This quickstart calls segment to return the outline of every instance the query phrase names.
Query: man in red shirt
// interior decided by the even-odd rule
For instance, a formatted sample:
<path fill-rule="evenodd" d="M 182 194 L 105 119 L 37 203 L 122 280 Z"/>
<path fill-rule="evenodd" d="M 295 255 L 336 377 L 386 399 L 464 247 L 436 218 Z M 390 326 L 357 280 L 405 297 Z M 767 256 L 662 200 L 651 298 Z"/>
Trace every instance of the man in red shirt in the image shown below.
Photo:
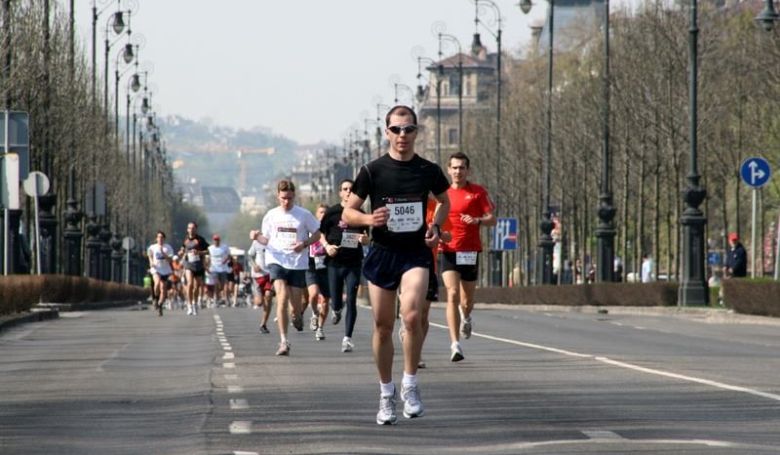
<path fill-rule="evenodd" d="M 471 317 L 474 292 L 478 275 L 478 258 L 482 249 L 479 230 L 481 226 L 495 226 L 497 221 L 492 212 L 494 207 L 486 190 L 481 186 L 468 181 L 470 162 L 466 154 L 459 152 L 450 155 L 447 170 L 452 182 L 447 192 L 451 205 L 448 217 L 451 239 L 441 244 L 441 268 L 443 281 L 447 292 L 447 301 L 446 314 L 451 341 L 451 361 L 456 362 L 464 359 L 463 351 L 458 337 L 462 333 L 465 339 L 470 338 L 473 325 Z"/>

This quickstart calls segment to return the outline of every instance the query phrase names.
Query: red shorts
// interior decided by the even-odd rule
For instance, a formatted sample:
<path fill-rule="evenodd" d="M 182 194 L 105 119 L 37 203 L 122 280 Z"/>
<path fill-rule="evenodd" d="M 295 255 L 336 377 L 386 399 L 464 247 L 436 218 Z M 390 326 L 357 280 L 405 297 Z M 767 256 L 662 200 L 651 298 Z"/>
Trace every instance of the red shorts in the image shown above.
<path fill-rule="evenodd" d="M 261 291 L 264 293 L 273 289 L 271 280 L 269 275 L 265 275 L 263 276 L 257 277 L 253 280 L 255 280 L 255 285 L 254 289 L 258 291 L 257 292 Z"/>

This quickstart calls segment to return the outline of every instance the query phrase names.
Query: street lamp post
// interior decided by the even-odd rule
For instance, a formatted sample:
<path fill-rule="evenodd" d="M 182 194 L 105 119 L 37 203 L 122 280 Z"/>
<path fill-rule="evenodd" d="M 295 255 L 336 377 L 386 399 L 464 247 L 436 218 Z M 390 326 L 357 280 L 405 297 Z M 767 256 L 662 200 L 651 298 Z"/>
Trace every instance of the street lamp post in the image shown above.
<path fill-rule="evenodd" d="M 780 20 L 780 17 L 776 11 L 774 7 L 773 0 L 765 0 L 765 4 L 764 8 L 755 19 L 767 32 L 772 31 L 775 22 Z"/>
<path fill-rule="evenodd" d="M 115 136 L 118 143 L 119 137 L 119 85 L 120 79 L 132 69 L 135 69 L 133 75 L 127 84 L 133 86 L 136 92 L 140 87 L 140 82 L 138 79 L 138 52 L 139 46 L 135 46 L 135 53 L 133 50 L 133 45 L 128 43 L 123 51 L 117 55 L 115 63 L 115 93 L 114 104 L 115 110 L 114 114 L 115 128 Z M 128 66 L 124 70 L 120 71 L 120 55 L 122 59 Z M 130 66 L 129 64 L 133 62 L 134 60 L 136 65 Z"/>
<path fill-rule="evenodd" d="M 457 45 L 458 51 L 458 57 L 459 61 L 458 66 L 459 81 L 458 86 L 458 100 L 459 122 L 458 137 L 459 151 L 462 151 L 463 114 L 462 102 L 463 88 L 463 58 L 462 47 L 459 40 L 453 35 L 439 31 L 438 35 L 439 49 L 438 53 L 440 62 L 440 76 L 443 69 L 441 62 L 443 56 L 442 49 L 442 38 Z M 440 92 L 440 83 L 437 87 L 437 91 Z M 441 160 L 439 156 L 439 164 L 441 164 Z M 440 93 L 436 96 L 440 98 Z"/>
<path fill-rule="evenodd" d="M 109 6 L 108 4 L 104 9 L 98 10 L 97 5 L 97 0 L 93 0 L 92 13 L 92 86 L 93 108 L 96 108 L 97 104 L 97 97 L 96 76 L 97 72 L 96 49 L 97 21 L 99 17 Z M 110 23 L 116 36 L 121 34 L 125 27 L 123 13 L 121 10 L 121 0 L 117 0 L 117 11 L 112 14 L 111 19 L 107 23 L 107 27 Z M 108 38 L 108 32 L 106 36 Z"/>
<path fill-rule="evenodd" d="M 495 37 L 497 46 L 496 73 L 496 131 L 495 136 L 496 158 L 496 180 L 494 196 L 496 203 L 495 214 L 499 215 L 500 201 L 499 197 L 501 186 L 501 101 L 502 77 L 502 16 L 497 4 L 492 0 L 474 0 L 475 8 L 475 29 L 481 22 L 479 19 L 479 5 L 484 4 L 489 6 L 493 9 L 497 24 L 497 30 L 495 33 L 486 26 L 484 27 Z M 475 30 L 475 44 L 479 41 L 479 33 Z"/>
<path fill-rule="evenodd" d="M 110 119 L 109 109 L 109 89 L 108 85 L 109 75 L 109 68 L 110 50 L 121 38 L 121 36 L 112 42 L 110 41 L 108 28 L 109 24 L 107 24 L 105 43 L 104 79 L 104 107 L 107 120 Z M 128 18 L 127 31 L 128 43 L 126 43 L 121 52 L 118 53 L 117 58 L 117 66 L 120 54 L 126 63 L 130 63 L 134 58 L 133 46 L 130 42 L 132 31 L 129 23 L 129 19 L 132 13 L 130 10 L 123 12 L 117 12 L 120 14 L 126 14 Z M 110 128 L 109 124 L 107 122 L 107 128 Z"/>
<path fill-rule="evenodd" d="M 616 232 L 613 222 L 616 210 L 613 204 L 613 197 L 611 186 L 610 170 L 611 166 L 609 121 L 610 123 L 610 86 L 609 19 L 609 0 L 604 0 L 605 16 L 604 21 L 604 48 L 603 93 L 603 142 L 601 188 L 597 213 L 600 222 L 595 232 L 598 245 L 596 277 L 598 282 L 610 282 L 614 280 L 614 239 Z"/>
<path fill-rule="evenodd" d="M 709 301 L 709 294 L 706 280 L 704 263 L 705 251 L 704 227 L 707 221 L 699 206 L 706 197 L 706 190 L 699 184 L 700 176 L 697 169 L 697 97 L 698 45 L 697 0 L 690 0 L 689 49 L 689 100 L 690 168 L 687 177 L 688 185 L 683 194 L 683 199 L 686 206 L 680 219 L 683 230 L 683 274 L 678 291 L 678 305 L 686 306 L 695 305 L 706 305 Z"/>
<path fill-rule="evenodd" d="M 547 89 L 546 128 L 545 151 L 543 169 L 543 208 L 542 219 L 539 226 L 541 232 L 538 245 L 539 251 L 539 258 L 537 268 L 537 283 L 546 284 L 552 284 L 552 255 L 554 244 L 551 234 L 554 226 L 551 219 L 550 200 L 550 171 L 552 151 L 552 100 L 553 66 L 554 12 L 554 0 L 549 0 L 548 16 L 549 36 Z M 521 0 L 519 5 L 522 11 L 527 14 L 532 6 L 531 0 Z"/>

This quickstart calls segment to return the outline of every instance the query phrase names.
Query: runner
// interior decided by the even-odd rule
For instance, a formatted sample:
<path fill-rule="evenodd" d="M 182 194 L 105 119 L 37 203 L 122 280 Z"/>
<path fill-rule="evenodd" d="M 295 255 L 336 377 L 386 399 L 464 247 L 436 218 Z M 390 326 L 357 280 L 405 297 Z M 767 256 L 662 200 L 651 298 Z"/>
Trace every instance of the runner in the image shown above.
<path fill-rule="evenodd" d="M 244 271 L 244 267 L 236 256 L 230 256 L 230 259 L 228 263 L 230 272 L 228 275 L 228 286 L 226 292 L 227 296 L 232 299 L 231 306 L 236 308 L 238 305 L 238 298 L 239 288 L 241 281 L 241 276 Z"/>
<path fill-rule="evenodd" d="M 330 296 L 328 278 L 328 272 L 325 261 L 327 256 L 322 237 L 320 237 L 320 241 L 313 243 L 309 248 L 309 267 L 306 273 L 306 281 L 308 292 L 308 300 L 312 310 L 312 314 L 310 323 L 310 327 L 315 333 L 315 339 L 319 341 L 325 339 L 323 327 L 328 311 Z M 317 220 L 321 222 L 327 208 L 326 204 L 318 204 L 315 216 Z"/>
<path fill-rule="evenodd" d="M 183 297 L 182 284 L 183 266 L 178 255 L 173 255 L 171 266 L 172 268 L 172 273 L 169 279 L 171 286 L 170 293 L 169 293 L 171 304 L 170 310 L 172 310 L 181 308 Z"/>
<path fill-rule="evenodd" d="M 478 273 L 479 255 L 482 249 L 479 228 L 483 226 L 496 226 L 496 218 L 493 214 L 493 205 L 486 190 L 482 186 L 469 182 L 470 162 L 466 154 L 459 152 L 450 155 L 447 169 L 452 181 L 447 193 L 452 205 L 448 217 L 452 238 L 441 245 L 441 262 L 442 278 L 447 291 L 447 305 L 446 314 L 451 342 L 451 362 L 463 361 L 464 356 L 459 337 L 461 333 L 465 339 L 470 338 L 473 327 L 471 316 L 474 294 Z"/>
<path fill-rule="evenodd" d="M 354 344 L 352 338 L 357 316 L 356 302 L 363 256 L 363 245 L 367 245 L 369 240 L 365 227 L 351 228 L 342 220 L 343 209 L 347 202 L 351 193 L 354 182 L 350 179 L 344 179 L 339 184 L 339 194 L 342 202 L 329 208 L 321 219 L 320 230 L 323 235 L 323 243 L 328 256 L 326 260 L 329 287 L 331 292 L 331 299 L 334 316 L 339 314 L 338 321 L 344 306 L 343 294 L 346 289 L 346 306 L 345 335 L 342 341 L 341 348 L 344 353 L 353 352 Z"/>
<path fill-rule="evenodd" d="M 247 256 L 251 272 L 252 282 L 252 286 L 253 304 L 255 308 L 263 307 L 263 314 L 260 325 L 260 332 L 264 334 L 269 334 L 267 324 L 270 314 L 273 295 L 273 288 L 270 276 L 267 271 L 265 260 L 265 247 L 257 240 L 260 234 L 260 230 L 252 230 L 250 233 L 251 245 L 247 252 Z"/>
<path fill-rule="evenodd" d="M 215 233 L 212 237 L 214 244 L 208 247 L 207 269 L 213 277 L 214 291 L 211 304 L 216 307 L 220 305 L 227 304 L 227 289 L 228 275 L 231 271 L 228 263 L 230 260 L 230 251 L 228 246 L 221 243 L 220 235 Z"/>
<path fill-rule="evenodd" d="M 376 420 L 377 424 L 394 424 L 396 420 L 396 389 L 392 381 L 393 337 L 396 292 L 400 289 L 400 311 L 406 330 L 403 344 L 404 368 L 401 396 L 405 403 L 403 414 L 406 418 L 420 417 L 425 414 L 416 375 L 423 339 L 421 314 L 424 308 L 431 264 L 430 249 L 438 243 L 441 223 L 446 219 L 449 203 L 446 192 L 449 184 L 440 167 L 418 156 L 414 151 L 417 127 L 417 116 L 410 107 L 394 106 L 386 116 L 386 136 L 391 147 L 388 153 L 362 167 L 357 176 L 353 189 L 342 216 L 349 226 L 372 226 L 373 245 L 364 262 L 363 272 L 369 283 L 369 293 L 374 316 L 373 350 L 380 381 L 380 404 Z M 437 212 L 433 224 L 426 225 L 425 216 L 429 193 L 433 193 L 441 206 Z M 358 209 L 368 197 L 371 202 L 372 213 L 362 214 Z"/>
<path fill-rule="evenodd" d="M 262 222 L 262 235 L 258 237 L 258 241 L 266 246 L 265 259 L 277 296 L 277 315 L 280 334 L 280 343 L 276 355 L 285 356 L 290 354 L 290 344 L 287 338 L 288 323 L 290 318 L 290 307 L 292 307 L 292 324 L 299 331 L 304 330 L 300 311 L 302 289 L 306 287 L 305 273 L 308 267 L 308 247 L 320 239 L 319 223 L 310 211 L 294 204 L 295 192 L 295 185 L 290 180 L 280 180 L 277 186 L 279 206 L 267 211 Z"/>
<path fill-rule="evenodd" d="M 173 249 L 169 244 L 165 243 L 166 234 L 159 230 L 156 235 L 156 242 L 148 247 L 147 254 L 149 261 L 150 270 L 152 274 L 154 291 L 158 298 L 154 303 L 154 308 L 157 312 L 159 316 L 163 316 L 163 306 L 167 296 L 168 279 L 173 272 L 171 266 L 171 262 L 174 255 Z"/>
<path fill-rule="evenodd" d="M 187 227 L 187 231 L 182 246 L 183 251 L 180 255 L 185 255 L 185 277 L 186 281 L 185 290 L 185 297 L 188 309 L 187 315 L 197 315 L 197 308 L 205 270 L 203 263 L 203 257 L 206 253 L 209 245 L 203 237 L 197 234 L 197 224 L 194 222 L 190 222 Z"/>

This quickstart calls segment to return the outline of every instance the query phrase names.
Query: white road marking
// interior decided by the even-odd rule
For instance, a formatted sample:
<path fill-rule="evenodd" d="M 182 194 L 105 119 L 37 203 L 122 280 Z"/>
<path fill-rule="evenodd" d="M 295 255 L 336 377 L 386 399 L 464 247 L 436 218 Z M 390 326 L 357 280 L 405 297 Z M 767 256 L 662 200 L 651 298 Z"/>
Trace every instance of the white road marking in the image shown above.
<path fill-rule="evenodd" d="M 234 385 L 230 385 L 227 387 L 228 393 L 242 393 L 244 389 L 242 388 L 244 387 Z"/>
<path fill-rule="evenodd" d="M 103 367 L 109 362 L 113 360 L 118 356 L 120 352 L 128 347 L 130 343 L 126 343 L 120 348 L 113 351 L 106 360 L 102 361 L 96 368 L 96 371 L 100 372 L 104 372 L 105 371 Z"/>
<path fill-rule="evenodd" d="M 624 440 L 625 438 L 611 431 L 605 430 L 583 430 L 582 433 L 590 439 L 611 440 Z"/>
<path fill-rule="evenodd" d="M 251 425 L 252 427 L 252 421 L 235 421 L 230 424 L 229 430 L 231 434 L 251 434 L 252 430 Z"/>
<path fill-rule="evenodd" d="M 233 359 L 235 358 L 235 354 L 231 352 L 227 352 L 229 353 L 225 353 L 222 358 L 226 360 L 229 359 Z"/>
<path fill-rule="evenodd" d="M 236 363 L 223 363 L 223 368 L 228 369 L 234 369 L 236 365 L 234 364 Z"/>
<path fill-rule="evenodd" d="M 634 326 L 633 328 L 637 330 L 646 330 L 646 328 L 641 326 Z"/>
<path fill-rule="evenodd" d="M 259 453 L 257 452 L 239 451 L 235 451 L 234 450 L 233 455 L 259 455 Z"/>
<path fill-rule="evenodd" d="M 241 410 L 248 409 L 249 407 L 248 401 L 245 399 L 230 399 L 229 401 L 231 410 Z"/>
<path fill-rule="evenodd" d="M 226 351 L 232 351 L 232 347 L 228 344 L 229 345 L 222 345 L 223 349 Z"/>
<path fill-rule="evenodd" d="M 604 357 L 595 357 L 596 360 L 611 365 L 651 374 L 661 376 L 692 382 L 726 390 L 745 393 L 777 401 L 780 401 L 780 395 L 770 393 L 744 387 L 727 384 L 716 381 L 659 370 L 644 367 L 614 360 Z"/>
<path fill-rule="evenodd" d="M 746 393 L 751 395 L 770 399 L 776 401 L 780 401 L 780 395 L 764 392 L 746 387 L 732 385 L 711 380 L 654 369 L 643 367 L 629 363 L 612 360 L 606 357 L 589 354 L 584 354 L 546 346 L 487 335 L 475 332 L 472 332 L 473 336 L 539 350 L 561 354 L 568 356 L 580 358 L 589 358 L 609 365 L 628 369 L 645 373 L 691 382 L 725 390 Z M 430 325 L 447 330 L 447 326 L 431 322 Z"/>

